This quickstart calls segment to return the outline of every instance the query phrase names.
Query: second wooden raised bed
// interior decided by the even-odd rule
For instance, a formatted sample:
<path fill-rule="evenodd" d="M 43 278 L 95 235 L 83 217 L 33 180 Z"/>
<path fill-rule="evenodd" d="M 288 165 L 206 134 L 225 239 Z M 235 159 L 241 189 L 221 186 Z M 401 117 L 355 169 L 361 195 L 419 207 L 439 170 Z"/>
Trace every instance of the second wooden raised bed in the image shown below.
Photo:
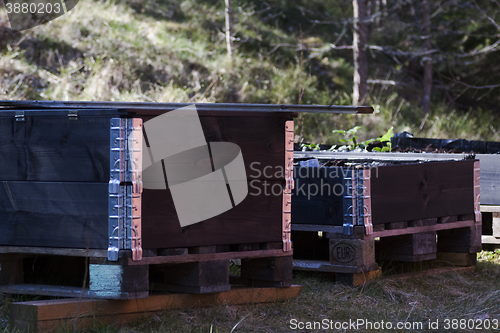
<path fill-rule="evenodd" d="M 454 261 L 458 258 L 469 265 L 475 263 L 475 253 L 481 250 L 481 215 L 479 209 L 479 161 L 472 159 L 456 161 L 412 162 L 408 161 L 376 162 L 367 157 L 363 160 L 353 161 L 349 160 L 330 162 L 342 166 L 332 167 L 298 167 L 294 169 L 295 185 L 292 208 L 292 240 L 294 244 L 294 269 L 315 270 L 335 272 L 338 278 L 352 282 L 357 275 L 377 271 L 379 266 L 375 254 L 375 239 L 381 239 L 377 243 L 379 259 L 399 261 L 419 261 L 439 258 Z M 330 153 L 296 153 L 296 158 L 301 159 L 313 156 L 327 161 Z"/>

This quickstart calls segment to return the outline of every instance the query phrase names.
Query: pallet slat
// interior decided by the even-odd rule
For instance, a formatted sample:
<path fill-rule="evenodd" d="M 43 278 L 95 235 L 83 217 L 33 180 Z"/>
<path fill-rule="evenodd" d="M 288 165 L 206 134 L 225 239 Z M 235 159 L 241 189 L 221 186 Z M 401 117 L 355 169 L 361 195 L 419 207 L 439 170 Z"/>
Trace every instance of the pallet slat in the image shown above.
<path fill-rule="evenodd" d="M 143 257 L 140 262 L 129 259 L 127 264 L 131 266 L 138 265 L 161 264 L 179 264 L 193 262 L 238 259 L 256 258 L 275 257 L 282 257 L 291 256 L 294 252 L 285 252 L 281 249 L 276 249 L 272 250 L 266 250 L 248 251 L 234 252 L 212 253 L 197 254 L 177 255 L 167 256 Z"/>
<path fill-rule="evenodd" d="M 441 230 L 445 230 L 473 226 L 477 223 L 472 220 L 467 221 L 461 221 L 448 223 L 431 225 L 418 227 L 411 227 L 404 229 L 386 230 L 375 232 L 366 238 L 373 238 L 391 236 L 395 236 L 407 234 L 412 234 L 416 233 L 436 231 Z"/>

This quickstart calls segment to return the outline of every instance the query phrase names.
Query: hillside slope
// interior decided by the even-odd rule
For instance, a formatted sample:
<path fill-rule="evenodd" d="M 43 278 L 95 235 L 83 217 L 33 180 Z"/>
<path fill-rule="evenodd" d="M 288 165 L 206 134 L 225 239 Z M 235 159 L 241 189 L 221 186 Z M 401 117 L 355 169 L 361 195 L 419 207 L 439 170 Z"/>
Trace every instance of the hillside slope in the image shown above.
<path fill-rule="evenodd" d="M 352 50 L 330 50 L 328 45 L 341 38 L 349 40 L 349 28 L 343 29 L 352 10 L 350 1 L 334 1 L 338 6 L 328 6 L 326 1 L 233 1 L 235 55 L 231 62 L 226 55 L 224 31 L 224 1 L 175 1 L 147 0 L 109 1 L 81 0 L 77 6 L 67 14 L 46 24 L 21 33 L 4 33 L 0 43 L 0 99 L 101 100 L 110 101 L 203 102 L 334 104 L 351 104 L 352 78 Z M 419 136 L 495 140 L 500 140 L 500 118 L 486 108 L 458 108 L 438 99 L 433 102 L 431 114 L 422 132 L 418 128 L 422 119 L 417 98 L 411 98 L 415 85 L 397 90 L 387 85 L 371 84 L 368 104 L 375 106 L 376 114 L 372 116 L 332 116 L 320 115 L 300 117 L 297 122 L 297 140 L 332 143 L 338 138 L 330 133 L 335 129 L 347 129 L 357 125 L 362 125 L 360 140 L 379 136 L 392 126 L 395 131 L 410 131 Z M 374 56 L 370 62 L 371 75 L 380 76 L 388 64 Z M 313 18 L 319 21 L 337 17 L 340 24 L 318 24 Z M 2 9 L 0 13 L 0 26 L 7 26 L 6 12 Z"/>

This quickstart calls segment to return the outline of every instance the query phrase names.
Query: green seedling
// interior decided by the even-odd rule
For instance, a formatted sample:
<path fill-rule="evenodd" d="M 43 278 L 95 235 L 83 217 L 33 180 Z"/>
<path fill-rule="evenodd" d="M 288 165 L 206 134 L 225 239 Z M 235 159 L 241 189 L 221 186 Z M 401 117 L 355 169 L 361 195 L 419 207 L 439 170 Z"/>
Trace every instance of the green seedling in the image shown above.
<path fill-rule="evenodd" d="M 368 144 L 375 142 L 385 143 L 385 144 L 382 148 L 378 147 L 374 147 L 371 151 L 382 152 L 390 152 L 392 149 L 391 138 L 393 135 L 392 130 L 393 132 L 393 127 L 391 127 L 384 135 L 378 138 L 368 140 L 364 142 L 363 143 L 365 147 L 365 151 Z"/>
<path fill-rule="evenodd" d="M 331 133 L 338 133 L 344 136 L 339 141 L 345 144 L 341 146 L 332 146 L 331 150 L 345 149 L 352 150 L 359 148 L 364 149 L 366 152 L 370 143 L 379 142 L 385 145 L 382 147 L 376 147 L 372 148 L 372 151 L 383 152 L 390 152 L 392 149 L 391 140 L 393 128 L 391 127 L 385 134 L 378 138 L 375 138 L 360 142 L 358 142 L 358 138 L 356 134 L 361 127 L 362 126 L 356 126 L 346 131 L 342 130 L 335 130 Z"/>
<path fill-rule="evenodd" d="M 357 143 L 358 137 L 356 136 L 356 132 L 362 127 L 360 126 L 356 126 L 346 131 L 342 130 L 335 130 L 331 132 L 334 133 L 338 133 L 344 136 L 345 137 L 340 139 L 340 142 L 347 144 L 338 148 L 342 148 L 346 147 L 350 150 L 355 150 L 358 146 L 358 141 Z"/>
<path fill-rule="evenodd" d="M 320 150 L 320 148 L 319 144 L 316 144 L 312 143 L 310 144 L 301 144 L 301 147 L 302 151 L 306 151 L 307 149 L 314 150 Z"/>

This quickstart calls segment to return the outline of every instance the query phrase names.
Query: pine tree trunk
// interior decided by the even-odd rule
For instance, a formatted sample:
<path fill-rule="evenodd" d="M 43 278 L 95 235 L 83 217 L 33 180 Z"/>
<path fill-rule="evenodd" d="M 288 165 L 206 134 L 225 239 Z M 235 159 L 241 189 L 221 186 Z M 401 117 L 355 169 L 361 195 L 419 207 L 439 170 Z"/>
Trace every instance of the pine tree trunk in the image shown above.
<path fill-rule="evenodd" d="M 231 0 L 225 0 L 225 18 L 226 38 L 227 52 L 229 59 L 232 59 L 233 48 L 232 33 L 232 29 L 231 8 Z"/>
<path fill-rule="evenodd" d="M 353 45 L 354 70 L 353 97 L 353 104 L 356 105 L 364 103 L 367 95 L 367 79 L 368 73 L 367 66 L 366 47 L 368 28 L 366 20 L 366 0 L 353 0 L 354 18 Z"/>
<path fill-rule="evenodd" d="M 425 116 L 429 113 L 431 92 L 432 84 L 432 59 L 430 54 L 431 48 L 431 29 L 429 1 L 427 0 L 422 0 L 423 10 L 423 26 L 424 40 L 423 47 L 426 53 L 423 60 L 424 68 L 423 92 L 422 101 L 422 110 Z"/>

